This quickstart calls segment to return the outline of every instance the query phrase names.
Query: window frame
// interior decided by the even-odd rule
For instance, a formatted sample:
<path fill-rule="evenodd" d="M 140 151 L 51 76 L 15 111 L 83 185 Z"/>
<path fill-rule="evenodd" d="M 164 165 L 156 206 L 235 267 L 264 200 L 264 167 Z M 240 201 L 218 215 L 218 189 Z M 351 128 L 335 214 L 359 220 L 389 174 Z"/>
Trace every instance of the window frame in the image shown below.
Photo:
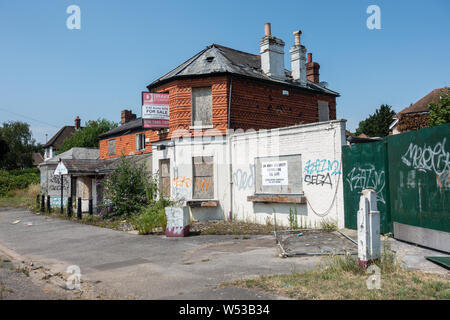
<path fill-rule="evenodd" d="M 116 155 L 116 139 L 109 139 L 108 142 L 108 155 Z M 114 143 L 114 150 L 111 150 L 111 143 Z"/>
<path fill-rule="evenodd" d="M 142 151 L 146 149 L 145 142 L 146 137 L 145 136 L 145 132 L 140 132 L 142 133 L 137 133 L 136 136 L 135 141 L 136 139 L 136 151 Z"/>
<path fill-rule="evenodd" d="M 208 86 L 203 86 L 191 87 L 191 129 L 200 128 L 213 128 L 213 99 L 212 86 L 210 85 Z M 210 90 L 210 101 L 211 99 L 210 108 L 210 114 L 209 123 L 204 123 L 202 119 L 200 124 L 198 124 L 200 120 L 195 119 L 194 107 L 194 94 L 195 90 L 204 89 L 207 88 Z"/>

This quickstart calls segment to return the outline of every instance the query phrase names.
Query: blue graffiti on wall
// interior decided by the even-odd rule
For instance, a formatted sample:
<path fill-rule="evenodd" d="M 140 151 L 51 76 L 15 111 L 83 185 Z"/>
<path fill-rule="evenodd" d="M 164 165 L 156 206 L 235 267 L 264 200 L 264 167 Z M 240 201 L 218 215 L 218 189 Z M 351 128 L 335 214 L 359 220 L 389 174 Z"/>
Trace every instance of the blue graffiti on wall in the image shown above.
<path fill-rule="evenodd" d="M 333 175 L 337 175 L 341 174 L 340 167 L 340 162 L 337 160 L 317 159 L 313 161 L 309 160 L 308 160 L 304 169 L 304 173 L 307 175 L 322 174 L 326 174 L 328 173 L 333 176 Z"/>

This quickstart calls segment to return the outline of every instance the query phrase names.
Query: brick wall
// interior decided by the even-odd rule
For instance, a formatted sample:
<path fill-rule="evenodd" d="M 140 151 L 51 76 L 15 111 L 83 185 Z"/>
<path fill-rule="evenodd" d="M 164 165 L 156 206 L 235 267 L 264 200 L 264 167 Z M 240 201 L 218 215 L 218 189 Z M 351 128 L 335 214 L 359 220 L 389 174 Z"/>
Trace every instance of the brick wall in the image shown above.
<path fill-rule="evenodd" d="M 336 97 L 307 92 L 302 90 L 280 85 L 273 85 L 243 78 L 233 77 L 231 109 L 231 127 L 235 129 L 265 129 L 288 126 L 298 124 L 304 124 L 318 121 L 318 100 L 328 101 L 329 109 L 330 120 L 336 119 Z M 228 76 L 218 76 L 193 79 L 186 79 L 173 81 L 156 88 L 152 92 L 165 92 L 170 94 L 170 119 L 169 124 L 171 133 L 178 129 L 184 129 L 194 134 L 194 131 L 189 129 L 191 125 L 191 87 L 212 86 L 212 96 L 213 111 L 212 120 L 214 128 L 225 134 L 228 124 L 228 100 L 230 81 Z M 282 90 L 288 90 L 288 96 L 282 94 Z M 169 136 L 161 136 L 161 139 L 171 138 Z"/>
<path fill-rule="evenodd" d="M 151 153 L 152 150 L 151 143 L 145 143 L 145 150 L 137 151 L 136 148 L 136 135 L 145 132 L 145 138 L 150 138 L 150 141 L 156 141 L 160 138 L 155 131 L 151 130 L 142 131 L 137 131 L 124 135 L 108 138 L 100 140 L 99 148 L 100 150 L 100 159 L 106 159 L 119 157 L 123 154 L 124 155 L 135 155 L 147 153 Z M 116 155 L 108 155 L 108 140 L 116 140 Z"/>

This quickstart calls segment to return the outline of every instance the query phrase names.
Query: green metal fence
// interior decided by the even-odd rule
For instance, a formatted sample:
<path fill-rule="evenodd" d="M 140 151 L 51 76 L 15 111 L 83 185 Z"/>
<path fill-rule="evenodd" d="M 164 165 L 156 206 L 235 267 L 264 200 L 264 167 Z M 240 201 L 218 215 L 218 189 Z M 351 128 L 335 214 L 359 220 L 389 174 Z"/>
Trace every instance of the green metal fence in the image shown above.
<path fill-rule="evenodd" d="M 360 192 L 366 188 L 374 189 L 377 193 L 377 203 L 381 218 L 381 233 L 393 232 L 393 222 L 441 231 L 450 232 L 450 124 L 437 126 L 386 137 L 383 141 L 343 147 L 342 160 L 343 165 L 344 185 L 345 227 L 355 229 L 359 204 Z"/>
<path fill-rule="evenodd" d="M 390 215 L 389 188 L 388 181 L 387 158 L 387 145 L 385 141 L 371 143 L 359 144 L 351 146 L 344 146 L 342 154 L 343 172 L 345 220 L 345 228 L 356 229 L 357 214 L 361 192 L 364 189 L 374 189 L 377 193 L 377 206 L 380 213 L 380 227 L 382 233 L 392 232 L 392 225 Z"/>

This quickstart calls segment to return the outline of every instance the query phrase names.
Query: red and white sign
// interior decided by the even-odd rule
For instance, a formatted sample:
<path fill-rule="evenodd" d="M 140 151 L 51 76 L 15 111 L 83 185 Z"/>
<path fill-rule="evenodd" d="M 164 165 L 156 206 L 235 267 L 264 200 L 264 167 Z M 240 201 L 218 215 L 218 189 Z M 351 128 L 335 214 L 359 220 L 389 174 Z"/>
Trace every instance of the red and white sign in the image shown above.
<path fill-rule="evenodd" d="M 142 111 L 143 127 L 156 129 L 167 128 L 169 127 L 169 94 L 157 93 L 142 92 Z"/>

